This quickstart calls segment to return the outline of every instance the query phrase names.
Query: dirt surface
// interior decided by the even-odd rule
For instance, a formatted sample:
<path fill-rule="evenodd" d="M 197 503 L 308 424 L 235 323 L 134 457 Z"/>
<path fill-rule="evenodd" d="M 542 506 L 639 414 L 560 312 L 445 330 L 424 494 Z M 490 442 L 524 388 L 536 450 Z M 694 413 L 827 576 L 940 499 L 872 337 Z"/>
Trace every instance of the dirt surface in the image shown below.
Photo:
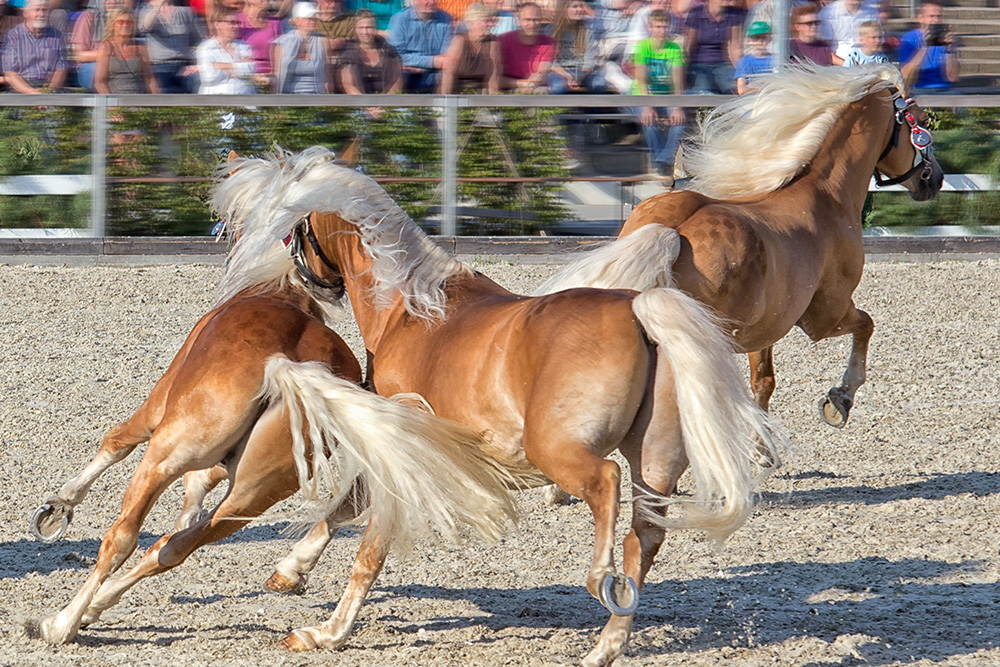
<path fill-rule="evenodd" d="M 291 501 L 221 544 L 205 547 L 179 568 L 141 584 L 69 646 L 52 647 L 32 638 L 24 626 L 65 606 L 86 576 L 140 453 L 106 473 L 79 508 L 66 539 L 47 546 L 27 532 L 30 512 L 93 456 L 104 430 L 135 409 L 166 367 L 192 325 L 212 304 L 219 266 L 186 265 L 137 267 L 0 267 L 0 323 L 3 338 L 0 383 L 0 633 L 0 665 L 556 665 L 576 663 L 593 645 L 607 614 L 583 589 L 592 547 L 592 519 L 582 503 L 548 508 L 537 490 L 521 494 L 523 521 L 500 545 L 425 549 L 406 560 L 392 557 L 361 613 L 353 638 L 343 650 L 289 655 L 277 645 L 290 629 L 326 619 L 338 599 L 359 539 L 359 529 L 348 527 L 333 541 L 301 597 L 265 593 L 262 584 L 293 542 L 283 531 L 297 520 Z M 994 614 L 1000 599 L 1000 474 L 998 414 L 1000 261 L 979 262 L 870 264 L 855 299 L 877 321 L 868 374 L 848 426 L 838 431 L 819 423 L 815 403 L 842 375 L 850 344 L 844 338 L 814 344 L 796 330 L 776 347 L 778 388 L 772 404 L 798 448 L 766 485 L 758 511 L 720 553 L 695 534 L 670 534 L 643 593 L 632 642 L 619 665 L 1000 665 L 1000 626 Z M 556 268 L 548 264 L 479 263 L 477 267 L 517 291 L 529 291 Z M 170 529 L 180 506 L 180 486 L 166 492 L 143 528 L 140 550 Z M 349 321 L 340 328 L 357 351 L 361 342 Z"/>

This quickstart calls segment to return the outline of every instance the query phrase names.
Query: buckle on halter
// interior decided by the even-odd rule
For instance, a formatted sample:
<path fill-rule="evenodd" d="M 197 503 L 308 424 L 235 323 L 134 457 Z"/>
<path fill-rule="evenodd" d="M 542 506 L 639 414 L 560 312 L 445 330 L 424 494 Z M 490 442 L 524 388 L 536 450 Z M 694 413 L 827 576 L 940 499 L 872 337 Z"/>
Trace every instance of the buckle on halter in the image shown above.
<path fill-rule="evenodd" d="M 911 142 L 915 148 L 922 151 L 930 147 L 933 141 L 930 132 L 918 125 L 913 125 L 911 131 Z"/>

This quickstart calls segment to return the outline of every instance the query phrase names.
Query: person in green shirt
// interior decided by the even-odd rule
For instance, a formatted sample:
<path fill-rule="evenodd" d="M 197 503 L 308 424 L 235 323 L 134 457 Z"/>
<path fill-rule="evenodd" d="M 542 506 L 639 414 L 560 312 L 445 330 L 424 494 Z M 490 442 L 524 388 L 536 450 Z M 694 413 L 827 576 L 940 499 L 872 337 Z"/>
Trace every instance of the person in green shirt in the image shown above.
<path fill-rule="evenodd" d="M 635 79 L 633 94 L 644 95 L 669 94 L 682 94 L 684 90 L 684 53 L 680 46 L 669 40 L 670 19 L 663 10 L 655 10 L 649 13 L 648 22 L 650 38 L 639 42 L 634 53 Z M 645 141 L 650 151 L 652 166 L 666 187 L 672 187 L 674 183 L 673 174 L 675 157 L 685 130 L 686 116 L 683 107 L 636 107 L 634 111 L 641 125 Z"/>

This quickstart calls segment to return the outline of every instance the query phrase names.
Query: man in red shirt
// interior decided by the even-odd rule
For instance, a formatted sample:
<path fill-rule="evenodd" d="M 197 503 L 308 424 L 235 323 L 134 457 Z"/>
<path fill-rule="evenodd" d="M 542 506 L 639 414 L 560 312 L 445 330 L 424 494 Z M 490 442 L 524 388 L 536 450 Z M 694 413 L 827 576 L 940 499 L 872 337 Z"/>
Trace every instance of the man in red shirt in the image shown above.
<path fill-rule="evenodd" d="M 542 34 L 542 11 L 537 3 L 527 2 L 520 6 L 517 15 L 519 29 L 502 34 L 498 37 L 503 67 L 500 87 L 524 93 L 547 92 L 545 86 L 550 69 L 555 58 L 556 46 L 552 38 Z"/>

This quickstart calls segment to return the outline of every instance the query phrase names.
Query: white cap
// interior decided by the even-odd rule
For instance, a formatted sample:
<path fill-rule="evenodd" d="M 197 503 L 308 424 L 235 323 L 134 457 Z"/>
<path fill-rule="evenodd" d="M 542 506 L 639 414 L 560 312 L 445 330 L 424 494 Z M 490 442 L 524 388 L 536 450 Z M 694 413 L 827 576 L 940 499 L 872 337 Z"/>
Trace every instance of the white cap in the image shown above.
<path fill-rule="evenodd" d="M 314 4 L 310 2 L 296 2 L 293 8 L 292 15 L 292 19 L 308 18 L 312 18 L 316 16 L 318 12 L 318 10 Z"/>

